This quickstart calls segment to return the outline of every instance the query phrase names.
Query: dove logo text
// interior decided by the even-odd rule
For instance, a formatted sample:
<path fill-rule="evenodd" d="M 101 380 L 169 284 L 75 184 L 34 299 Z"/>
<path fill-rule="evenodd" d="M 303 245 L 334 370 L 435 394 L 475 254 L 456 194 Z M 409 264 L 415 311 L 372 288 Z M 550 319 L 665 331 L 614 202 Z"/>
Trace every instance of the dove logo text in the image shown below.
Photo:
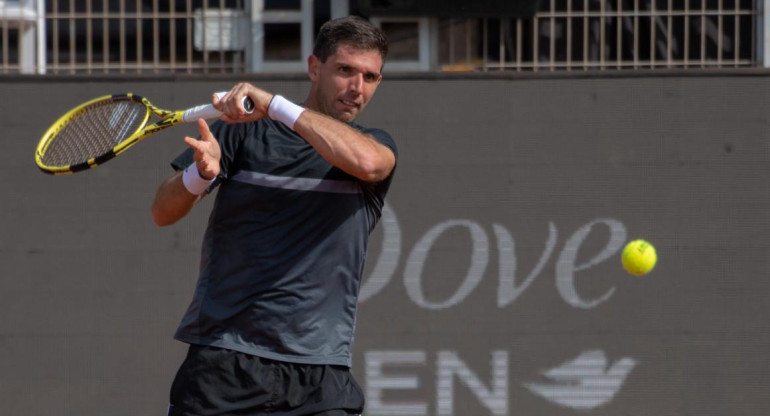
<path fill-rule="evenodd" d="M 504 225 L 493 223 L 491 229 L 492 235 L 479 223 L 466 219 L 451 219 L 435 225 L 419 238 L 407 256 L 403 274 L 403 283 L 410 300 L 419 307 L 431 310 L 439 310 L 453 307 L 459 304 L 470 295 L 483 279 L 490 263 L 490 240 L 496 245 L 498 264 L 497 307 L 503 308 L 513 303 L 533 282 L 541 273 L 548 261 L 555 257 L 559 230 L 553 222 L 549 221 L 543 249 L 535 265 L 523 279 L 517 277 L 517 261 L 514 236 Z M 598 218 L 580 227 L 568 238 L 555 258 L 555 285 L 562 299 L 571 306 L 583 309 L 593 308 L 606 301 L 613 295 L 615 288 L 610 286 L 603 294 L 590 299 L 581 296 L 576 287 L 577 273 L 588 269 L 613 258 L 622 248 L 626 240 L 627 234 L 624 224 L 616 219 Z M 468 233 L 471 243 L 470 264 L 460 285 L 449 298 L 438 300 L 428 299 L 423 290 L 424 270 L 432 247 L 450 230 L 460 230 Z M 402 239 L 400 226 L 394 210 L 386 203 L 381 223 L 383 237 L 381 253 L 371 253 L 374 266 L 361 287 L 359 301 L 364 302 L 377 294 L 390 283 L 402 258 Z M 578 260 L 579 249 L 591 234 L 602 227 L 609 230 L 609 237 L 600 252 L 587 260 Z"/>

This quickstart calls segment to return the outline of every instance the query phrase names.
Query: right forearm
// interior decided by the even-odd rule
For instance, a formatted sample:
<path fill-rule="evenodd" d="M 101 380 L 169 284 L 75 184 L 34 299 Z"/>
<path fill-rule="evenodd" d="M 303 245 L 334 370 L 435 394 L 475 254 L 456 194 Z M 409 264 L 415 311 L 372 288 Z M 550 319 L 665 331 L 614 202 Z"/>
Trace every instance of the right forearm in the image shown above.
<path fill-rule="evenodd" d="M 185 216 L 202 197 L 202 195 L 192 195 L 185 187 L 182 180 L 182 171 L 179 171 L 162 183 L 159 187 L 152 205 L 152 214 L 155 224 L 159 226 L 165 226 L 173 224 Z"/>

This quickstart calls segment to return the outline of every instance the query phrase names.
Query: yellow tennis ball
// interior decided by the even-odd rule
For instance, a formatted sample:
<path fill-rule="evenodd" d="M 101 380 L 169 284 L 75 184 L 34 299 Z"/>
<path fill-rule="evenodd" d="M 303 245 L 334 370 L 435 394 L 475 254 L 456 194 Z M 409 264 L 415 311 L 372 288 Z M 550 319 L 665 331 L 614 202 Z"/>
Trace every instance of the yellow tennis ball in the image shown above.
<path fill-rule="evenodd" d="M 626 245 L 622 253 L 622 264 L 626 271 L 633 275 L 638 276 L 649 273 L 654 267 L 657 261 L 657 256 L 655 248 L 648 242 L 642 239 L 638 239 L 630 242 Z"/>

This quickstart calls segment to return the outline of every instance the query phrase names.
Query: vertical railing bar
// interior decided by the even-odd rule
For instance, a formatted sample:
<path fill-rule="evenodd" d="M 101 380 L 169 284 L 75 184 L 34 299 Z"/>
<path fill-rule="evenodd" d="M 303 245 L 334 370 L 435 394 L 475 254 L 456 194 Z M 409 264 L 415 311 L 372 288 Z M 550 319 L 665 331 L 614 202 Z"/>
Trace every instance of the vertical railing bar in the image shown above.
<path fill-rule="evenodd" d="M 555 27 L 556 23 L 555 18 L 555 0 L 550 0 L 550 11 L 551 15 L 549 19 L 549 25 L 550 23 L 549 32 L 550 37 L 549 48 L 549 69 L 552 73 L 555 69 Z"/>
<path fill-rule="evenodd" d="M 683 64 L 684 68 L 689 68 L 689 44 L 690 40 L 689 38 L 690 22 L 690 18 L 689 1 L 685 1 L 684 6 L 684 51 Z"/>
<path fill-rule="evenodd" d="M 143 57 L 143 38 L 142 21 L 144 16 L 142 12 L 142 4 L 139 0 L 136 3 L 136 30 L 137 34 L 136 41 L 136 69 L 138 73 L 142 73 Z"/>
<path fill-rule="evenodd" d="M 487 73 L 488 67 L 487 69 L 488 61 L 488 18 L 484 17 L 482 20 L 482 71 Z"/>
<path fill-rule="evenodd" d="M 759 57 L 759 46 L 758 42 L 761 42 L 760 36 L 764 37 L 764 35 L 760 35 L 759 28 L 760 20 L 763 17 L 758 14 L 758 10 L 763 10 L 765 14 L 768 13 L 766 8 L 759 9 L 758 1 L 756 4 L 757 10 L 752 10 L 751 17 L 751 33 L 755 34 L 751 38 L 751 52 L 749 55 L 749 60 L 752 65 L 760 66 L 764 66 L 764 59 Z M 762 32 L 768 29 L 764 27 Z"/>
<path fill-rule="evenodd" d="M 572 1 L 568 0 L 566 4 L 567 9 L 566 12 L 566 62 L 566 69 L 571 72 L 572 66 L 572 7 Z"/>
<path fill-rule="evenodd" d="M 239 64 L 237 68 L 234 68 L 233 72 L 245 73 L 246 69 L 245 68 L 246 62 L 245 49 L 233 50 L 234 55 L 239 57 Z M 238 37 L 243 33 L 241 30 L 241 18 L 234 20 L 233 22 L 237 24 L 235 33 Z M 246 9 L 243 0 L 238 0 L 237 5 L 237 9 L 243 13 Z"/>
<path fill-rule="evenodd" d="M 219 50 L 218 52 L 220 60 L 220 73 L 225 73 L 225 53 L 224 49 L 225 29 L 225 7 L 224 0 L 220 0 L 219 3 Z"/>
<path fill-rule="evenodd" d="M 498 41 L 499 47 L 499 51 L 498 66 L 500 70 L 504 69 L 504 65 L 505 43 L 503 31 L 504 19 L 505 18 L 501 17 L 499 23 L 499 37 Z"/>
<path fill-rule="evenodd" d="M 588 71 L 589 65 L 589 27 L 590 23 L 589 14 L 588 1 L 584 1 L 584 11 L 583 18 L 584 22 L 583 29 L 583 69 Z"/>
<path fill-rule="evenodd" d="M 86 17 L 85 15 L 86 25 L 86 73 L 92 73 L 93 65 L 93 19 L 92 0 L 86 0 Z"/>
<path fill-rule="evenodd" d="M 454 22 L 454 18 L 450 17 L 446 19 L 448 23 L 449 47 L 449 62 L 450 68 L 455 62 L 455 53 Z"/>
<path fill-rule="evenodd" d="M 193 70 L 193 62 L 192 64 L 193 49 L 192 44 L 193 40 L 192 13 L 192 9 L 191 0 L 187 0 L 186 7 L 186 54 L 187 72 L 192 74 Z"/>
<path fill-rule="evenodd" d="M 210 65 L 209 61 L 208 40 L 208 31 L 206 28 L 206 18 L 208 15 L 208 6 L 207 1 L 204 0 L 202 4 L 202 27 L 202 45 L 203 67 L 203 73 L 206 74 L 208 73 Z"/>
<path fill-rule="evenodd" d="M 606 28 L 606 0 L 600 0 L 600 11 L 599 24 L 600 30 L 599 53 L 599 58 L 600 70 L 606 69 L 605 58 Z"/>
<path fill-rule="evenodd" d="M 667 5 L 668 13 L 667 20 L 666 49 L 666 53 L 667 67 L 670 68 L 673 66 L 672 60 L 673 46 L 672 35 L 673 37 L 673 9 L 672 0 L 668 0 Z"/>
<path fill-rule="evenodd" d="M 109 20 L 108 16 L 110 12 L 108 0 L 102 0 L 102 34 L 103 32 L 102 41 L 102 62 L 103 68 L 102 72 L 107 73 L 109 72 L 109 56 L 110 50 L 109 45 L 110 41 Z"/>
<path fill-rule="evenodd" d="M 537 36 L 538 32 L 539 24 L 539 19 L 536 15 L 533 19 L 532 34 L 533 42 L 532 53 L 533 71 L 537 72 L 539 69 L 539 37 Z"/>
<path fill-rule="evenodd" d="M 52 68 L 54 73 L 58 73 L 59 65 L 59 21 L 58 2 L 53 0 L 52 5 L 52 10 L 49 16 L 52 22 Z"/>
<path fill-rule="evenodd" d="M 739 56 L 740 48 L 739 50 L 740 40 L 740 0 L 736 0 L 734 12 L 735 12 L 734 21 L 734 66 L 737 67 L 739 66 Z"/>
<path fill-rule="evenodd" d="M 651 15 L 650 24 L 650 68 L 654 70 L 656 63 L 656 56 L 657 52 L 656 47 L 656 33 L 657 11 L 655 2 L 654 0 L 650 2 L 651 8 L 650 17 Z"/>
<path fill-rule="evenodd" d="M 4 17 L 0 20 L 2 21 L 1 26 L 0 32 L 2 32 L 2 53 L 3 73 L 8 73 L 8 71 L 12 69 L 11 66 L 9 54 L 10 54 L 10 43 L 9 38 L 10 26 L 9 21 L 5 17 L 7 13 L 7 4 L 3 2 L 4 3 L 0 3 L 0 17 Z M 21 61 L 17 66 L 19 72 L 21 69 Z"/>
<path fill-rule="evenodd" d="M 4 71 L 2 72 L 6 73 L 10 68 L 9 52 L 10 48 L 9 39 L 9 26 L 8 19 L 3 18 L 2 21 L 2 49 L 3 55 L 2 59 Z M 7 13 L 7 6 L 4 2 L 0 4 L 0 16 L 4 17 Z"/>
<path fill-rule="evenodd" d="M 160 32 L 159 21 L 160 17 L 158 0 L 153 0 L 152 7 L 152 21 L 153 35 L 152 33 L 153 41 L 153 71 L 156 73 L 160 72 L 160 53 L 159 49 L 160 45 L 160 37 L 159 30 Z"/>
<path fill-rule="evenodd" d="M 172 73 L 176 72 L 176 40 L 177 36 L 176 29 L 176 8 L 174 2 L 169 2 L 169 60 L 168 58 L 170 68 Z"/>
<path fill-rule="evenodd" d="M 303 23 L 300 28 L 300 40 L 301 55 L 303 58 L 312 54 L 313 32 L 313 0 L 301 0 L 301 18 Z M 423 24 L 417 21 L 418 41 L 418 45 L 424 45 L 421 50 L 418 49 L 418 60 L 422 63 L 426 63 L 428 68 L 430 59 L 428 54 L 422 53 L 423 51 L 427 52 L 426 49 L 429 42 L 429 29 L 427 24 Z"/>
<path fill-rule="evenodd" d="M 126 37 L 126 17 L 125 0 L 120 0 L 119 5 L 120 9 L 119 12 L 119 34 L 120 38 L 119 42 L 120 53 L 119 73 L 125 73 L 126 67 L 126 45 L 125 41 Z"/>
<path fill-rule="evenodd" d="M 724 47 L 722 38 L 724 34 L 724 19 L 722 15 L 722 12 L 724 4 L 722 0 L 719 0 L 717 7 L 718 8 L 717 25 L 717 67 L 721 68 L 724 63 L 722 62 L 724 58 L 723 47 Z"/>
<path fill-rule="evenodd" d="M 701 68 L 704 68 L 706 65 L 706 0 L 701 0 L 701 33 L 700 46 L 701 52 L 700 56 L 701 64 Z"/>
<path fill-rule="evenodd" d="M 523 42 L 524 44 L 523 35 L 523 22 L 521 18 L 516 18 L 516 43 L 515 47 L 516 53 L 516 65 L 517 71 L 521 71 L 523 68 Z M 506 21 L 506 30 L 509 30 L 510 25 L 510 21 Z"/>
<path fill-rule="evenodd" d="M 617 69 L 622 69 L 623 47 L 622 39 L 623 11 L 623 7 L 622 0 L 618 0 L 616 5 L 617 10 L 616 45 L 616 55 Z"/>
<path fill-rule="evenodd" d="M 74 0 L 70 0 L 69 5 L 69 16 L 68 20 L 69 24 L 69 55 L 70 73 L 73 74 L 75 73 L 76 61 L 76 31 L 74 13 L 75 15 L 75 4 Z"/>
<path fill-rule="evenodd" d="M 469 17 L 466 22 L 466 62 L 471 65 L 473 65 L 472 43 L 472 38 L 474 22 Z"/>
<path fill-rule="evenodd" d="M 638 70 L 639 64 L 639 53 L 640 55 L 639 46 L 639 0 L 634 0 L 634 6 L 633 29 L 633 68 Z"/>

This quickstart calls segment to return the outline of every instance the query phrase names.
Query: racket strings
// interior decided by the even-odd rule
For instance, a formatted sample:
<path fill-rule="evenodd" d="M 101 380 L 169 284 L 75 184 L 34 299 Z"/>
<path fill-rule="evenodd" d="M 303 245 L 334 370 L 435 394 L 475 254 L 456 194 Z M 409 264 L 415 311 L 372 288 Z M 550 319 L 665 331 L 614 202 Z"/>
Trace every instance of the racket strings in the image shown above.
<path fill-rule="evenodd" d="M 119 144 L 132 135 L 144 125 L 148 110 L 144 104 L 130 100 L 107 100 L 91 104 L 70 119 L 52 139 L 42 158 L 43 163 L 49 166 L 67 166 L 86 162 L 92 159 L 108 154 Z"/>

